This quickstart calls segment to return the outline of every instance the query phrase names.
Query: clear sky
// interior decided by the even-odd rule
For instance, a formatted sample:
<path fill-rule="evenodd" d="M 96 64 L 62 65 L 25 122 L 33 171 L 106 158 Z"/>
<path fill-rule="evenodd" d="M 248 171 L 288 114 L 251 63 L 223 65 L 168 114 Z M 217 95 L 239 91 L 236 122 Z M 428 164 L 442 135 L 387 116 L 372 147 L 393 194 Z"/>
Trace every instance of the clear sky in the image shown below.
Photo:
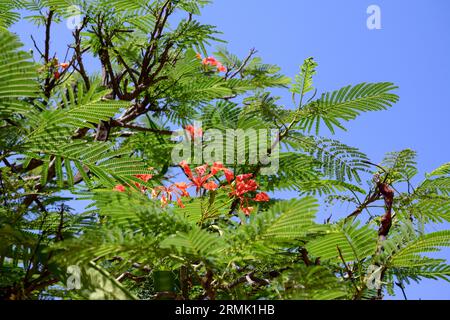
<path fill-rule="evenodd" d="M 265 62 L 280 65 L 283 73 L 291 77 L 298 73 L 299 66 L 305 58 L 313 56 L 319 64 L 315 84 L 320 92 L 336 89 L 351 83 L 389 81 L 399 86 L 400 102 L 388 111 L 364 114 L 356 120 L 347 124 L 348 132 L 339 131 L 334 137 L 365 152 L 375 162 L 380 162 L 385 152 L 412 148 L 418 152 L 420 179 L 427 172 L 450 160 L 449 137 L 450 103 L 446 96 L 450 85 L 450 18 L 450 0 L 373 0 L 369 1 L 363 0 L 215 0 L 213 4 L 205 8 L 200 21 L 217 26 L 223 33 L 222 38 L 229 42 L 227 47 L 232 52 L 244 57 L 250 48 L 256 48 Z M 425 281 L 406 287 L 406 293 L 409 299 L 450 299 L 450 284 L 443 281 Z M 368 5 L 377 4 L 381 10 L 381 30 L 369 30 L 366 25 Z M 64 55 L 68 32 L 67 28 L 58 28 L 54 35 L 53 44 L 58 51 L 61 60 Z M 21 22 L 13 28 L 30 49 L 32 45 L 29 36 L 31 25 Z M 277 91 L 288 106 L 290 100 L 288 92 Z M 450 250 L 445 250 L 445 256 L 450 260 Z M 403 299 L 400 293 L 396 298 Z"/>

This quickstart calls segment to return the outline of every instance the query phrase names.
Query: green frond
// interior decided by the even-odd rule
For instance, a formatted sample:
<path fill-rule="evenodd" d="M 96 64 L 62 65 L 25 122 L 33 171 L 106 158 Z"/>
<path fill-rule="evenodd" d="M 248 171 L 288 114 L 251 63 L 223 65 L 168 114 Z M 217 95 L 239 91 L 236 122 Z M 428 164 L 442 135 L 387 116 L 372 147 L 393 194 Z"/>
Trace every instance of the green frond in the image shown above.
<path fill-rule="evenodd" d="M 340 121 L 348 121 L 354 119 L 363 112 L 384 110 L 391 106 L 398 101 L 398 96 L 391 92 L 397 88 L 392 83 L 384 82 L 380 83 L 362 83 L 355 86 L 348 86 L 336 91 L 322 94 L 321 98 L 308 104 L 298 112 L 300 119 L 299 124 L 306 132 L 310 132 L 314 128 L 317 135 L 319 133 L 320 125 L 323 122 L 333 134 L 336 127 L 346 130 Z"/>
<path fill-rule="evenodd" d="M 17 37 L 9 32 L 0 29 L 0 114 L 0 118 L 9 117 L 14 113 L 26 114 L 30 111 L 31 107 L 22 100 L 25 98 L 32 98 L 37 96 L 38 86 L 35 80 L 37 74 L 35 65 L 30 60 L 31 56 L 29 54 L 19 50 L 22 46 Z"/>
<path fill-rule="evenodd" d="M 416 160 L 417 154 L 416 152 L 410 149 L 406 149 L 398 152 L 391 152 L 387 153 L 381 164 L 381 165 L 387 169 L 389 176 L 389 181 L 407 181 L 414 177 L 417 173 L 417 164 Z"/>
<path fill-rule="evenodd" d="M 213 105 L 208 105 L 203 108 L 202 107 L 200 120 L 201 120 L 203 125 L 206 130 L 212 128 L 221 130 L 230 129 L 237 129 L 237 123 L 241 115 L 242 111 L 240 107 L 236 104 L 231 102 L 225 101 L 219 101 Z"/>
<path fill-rule="evenodd" d="M 88 186 L 93 187 L 92 182 L 88 177 L 87 172 L 94 175 L 103 186 L 112 187 L 118 184 L 122 184 L 133 187 L 135 183 L 146 184 L 135 177 L 138 174 L 153 174 L 146 167 L 145 163 L 139 159 L 130 157 L 131 150 L 123 150 L 115 151 L 112 144 L 107 142 L 67 142 L 63 140 L 61 141 L 34 141 L 23 146 L 23 153 L 30 156 L 30 158 L 39 158 L 39 154 L 46 156 L 42 170 L 42 175 L 41 180 L 45 184 L 49 163 L 55 159 L 55 169 L 57 173 L 58 183 L 64 185 L 74 181 L 73 168 L 65 170 L 67 181 L 63 181 L 63 170 L 62 165 L 64 161 L 65 167 L 70 166 L 67 162 L 71 162 Z M 69 188 L 74 185 L 68 185 Z"/>
<path fill-rule="evenodd" d="M 319 164 L 315 159 L 309 156 L 292 152 L 284 152 L 279 154 L 279 168 L 275 176 L 269 176 L 267 183 L 269 190 L 287 190 L 302 191 L 301 186 L 309 181 L 316 181 L 320 179 L 319 169 L 318 168 Z"/>
<path fill-rule="evenodd" d="M 297 183 L 300 192 L 303 193 L 322 196 L 323 195 L 334 194 L 340 192 L 351 191 L 363 194 L 366 194 L 365 190 L 355 185 L 341 181 L 335 180 L 305 180 L 307 181 Z"/>
<path fill-rule="evenodd" d="M 450 164 L 446 163 L 429 174 L 426 175 L 426 179 L 417 187 L 416 192 L 417 194 L 421 195 L 423 194 L 429 196 L 430 194 L 434 194 L 440 196 L 450 196 Z"/>
<path fill-rule="evenodd" d="M 179 232 L 176 234 L 169 237 L 161 242 L 160 246 L 163 248 L 169 248 L 174 249 L 181 254 L 207 260 L 217 258 L 217 255 L 224 251 L 227 245 L 224 240 L 217 236 L 197 227 L 193 227 L 189 232 Z"/>
<path fill-rule="evenodd" d="M 450 247 L 450 233 L 449 229 L 444 231 L 439 231 L 423 235 L 412 241 L 411 241 L 405 246 L 393 254 L 390 259 L 390 265 L 398 267 L 403 267 L 414 266 L 415 261 L 421 259 L 419 254 L 429 252 L 433 252 L 440 251 L 441 247 Z"/>
<path fill-rule="evenodd" d="M 416 190 L 417 193 L 423 193 L 427 194 L 432 193 L 440 195 L 444 195 L 449 196 L 450 194 L 450 177 L 440 176 L 440 177 L 433 179 L 427 179 L 421 183 L 419 187 Z"/>
<path fill-rule="evenodd" d="M 66 284 L 77 285 L 71 282 L 77 281 L 69 277 L 73 274 L 75 277 L 80 276 L 80 289 L 76 291 L 77 295 L 85 299 L 94 300 L 136 300 L 137 298 L 119 282 L 106 270 L 93 262 L 89 262 L 88 264 L 82 265 L 71 265 L 66 267 L 66 270 L 60 270 L 56 271 L 59 275 L 63 283 Z"/>
<path fill-rule="evenodd" d="M 204 199 L 199 198 L 187 199 L 183 199 L 184 208 L 176 207 L 173 208 L 174 213 L 178 214 L 188 221 L 194 224 L 203 223 L 207 220 L 213 220 L 218 218 L 219 216 L 229 214 L 229 207 L 233 201 L 228 197 L 228 192 L 220 190 L 218 190 L 210 193 L 209 196 Z"/>
<path fill-rule="evenodd" d="M 411 205 L 405 210 L 410 214 L 411 214 L 416 218 L 425 223 L 433 222 L 436 223 L 441 223 L 445 221 L 450 222 L 450 199 L 448 196 L 436 195 L 426 195 L 419 198 L 419 200 Z"/>
<path fill-rule="evenodd" d="M 417 266 L 406 268 L 398 268 L 394 267 L 390 272 L 405 279 L 407 283 L 409 283 L 408 278 L 418 282 L 423 278 L 437 280 L 441 280 L 441 279 L 445 281 L 450 282 L 450 266 L 446 264 L 442 263 L 438 264 L 437 263 L 433 264 L 429 264 L 421 266 Z"/>
<path fill-rule="evenodd" d="M 278 202 L 266 212 L 261 212 L 250 220 L 249 227 L 257 232 L 255 239 L 273 242 L 280 241 L 282 242 L 303 239 L 308 235 L 323 231 L 324 228 L 314 222 L 318 208 L 318 203 L 313 197 L 305 197 L 303 198 Z"/>
<path fill-rule="evenodd" d="M 335 225 L 328 233 L 307 243 L 306 248 L 311 255 L 318 257 L 323 261 L 328 260 L 337 263 L 343 263 L 339 255 L 339 249 L 343 255 L 342 256 L 346 263 L 355 261 L 359 262 L 375 253 L 377 244 L 377 232 L 366 225 L 359 228 L 359 222 L 354 223 L 346 222 L 348 223 Z"/>
<path fill-rule="evenodd" d="M 243 78 L 248 79 L 250 85 L 257 88 L 272 88 L 278 87 L 285 88 L 292 82 L 291 78 L 285 76 L 279 73 L 280 67 L 275 65 L 262 63 L 262 59 L 258 57 L 255 57 L 244 67 L 241 73 Z"/>
<path fill-rule="evenodd" d="M 431 173 L 427 174 L 427 177 L 439 176 L 446 175 L 450 175 L 450 162 L 445 164 L 444 164 L 438 168 L 432 171 Z"/>
<path fill-rule="evenodd" d="M 283 277 L 284 283 L 279 287 L 283 289 L 278 293 L 285 299 L 308 300 L 324 300 L 343 299 L 348 296 L 348 289 L 344 283 L 337 281 L 336 277 L 327 268 L 320 266 L 314 266 L 310 267 L 298 267 L 293 270 L 284 272 Z"/>
<path fill-rule="evenodd" d="M 174 212 L 177 214 L 181 215 L 183 218 L 192 223 L 195 224 L 199 222 L 204 214 L 203 202 L 199 199 L 194 199 L 188 202 L 184 201 L 185 208 L 174 208 Z"/>
<path fill-rule="evenodd" d="M 51 130 L 66 130 L 86 127 L 95 128 L 95 125 L 103 121 L 107 121 L 120 111 L 120 109 L 128 107 L 130 103 L 123 101 L 107 100 L 103 98 L 110 90 L 100 90 L 98 83 L 93 83 L 89 91 L 85 92 L 81 83 L 79 83 L 76 96 L 72 87 L 68 86 L 67 89 L 68 99 L 63 95 L 64 108 L 43 112 L 40 118 L 36 119 L 39 122 L 35 124 L 34 129 L 29 136 L 29 140 L 38 140 L 47 139 L 52 136 Z M 59 134 L 55 136 L 57 138 Z"/>
<path fill-rule="evenodd" d="M 367 164 L 364 162 L 367 160 L 367 156 L 356 148 L 348 146 L 337 141 L 325 139 L 318 142 L 317 148 L 315 153 L 313 153 L 314 157 L 320 161 L 323 169 L 323 174 L 328 177 L 336 178 L 340 181 L 345 181 L 347 178 L 350 182 L 354 179 L 358 182 L 360 182 L 360 178 L 359 174 L 362 173 L 367 172 Z"/>
<path fill-rule="evenodd" d="M 292 134 L 287 139 L 292 141 L 291 145 L 297 148 L 300 148 L 319 161 L 319 165 L 322 169 L 323 175 L 327 177 L 341 181 L 351 180 L 361 181 L 359 174 L 361 173 L 368 172 L 368 164 L 365 162 L 369 159 L 364 153 L 360 152 L 357 148 L 351 147 L 335 140 L 325 138 L 306 136 L 296 134 Z"/>
<path fill-rule="evenodd" d="M 317 64 L 312 57 L 306 59 L 300 69 L 301 72 L 295 78 L 295 82 L 292 86 L 290 90 L 293 94 L 298 94 L 301 98 L 307 93 L 315 89 L 313 87 L 313 82 L 312 77 L 316 74 L 316 70 Z"/>
<path fill-rule="evenodd" d="M 21 8 L 23 4 L 22 5 L 23 0 L 11 0 L 7 1 L 3 1 L 0 5 L 0 33 L 3 27 L 5 27 L 5 28 L 9 27 L 20 19 L 20 13 L 19 13 L 14 10 Z"/>
<path fill-rule="evenodd" d="M 178 99 L 183 100 L 195 101 L 200 102 L 204 102 L 208 101 L 212 99 L 221 98 L 233 95 L 232 89 L 229 89 L 223 79 L 218 77 L 212 77 L 208 78 L 202 77 L 196 80 L 191 78 L 179 82 L 180 86 L 176 88 L 174 93 Z"/>
<path fill-rule="evenodd" d="M 200 63 L 196 56 L 196 52 L 192 49 L 190 49 L 185 52 L 183 57 L 177 61 L 175 65 L 169 70 L 168 75 L 170 78 L 177 82 L 180 81 L 186 81 L 191 77 L 197 75 L 200 67 Z"/>
<path fill-rule="evenodd" d="M 140 192 L 130 192 L 122 193 L 109 190 L 97 190 L 91 197 L 86 198 L 94 201 L 93 205 L 102 216 L 108 217 L 108 222 L 120 228 L 134 227 L 152 234 L 153 237 L 164 237 L 177 231 L 187 231 L 190 226 L 187 220 L 177 214 L 173 214 L 170 210 L 165 210 L 161 208 L 160 202 L 151 200 Z"/>
<path fill-rule="evenodd" d="M 177 6 L 185 11 L 193 14 L 198 15 L 200 14 L 200 9 L 206 5 L 212 2 L 211 0 L 194 0 L 196 1 L 188 0 L 180 0 L 182 1 L 178 1 Z"/>
<path fill-rule="evenodd" d="M 315 217 L 318 207 L 318 205 L 315 199 L 306 197 L 296 201 L 278 203 L 271 209 L 275 216 L 279 216 L 270 224 L 263 237 L 273 239 L 288 239 L 304 237 L 307 234 L 313 231 L 316 231 L 314 227 L 317 227 L 313 221 Z"/>

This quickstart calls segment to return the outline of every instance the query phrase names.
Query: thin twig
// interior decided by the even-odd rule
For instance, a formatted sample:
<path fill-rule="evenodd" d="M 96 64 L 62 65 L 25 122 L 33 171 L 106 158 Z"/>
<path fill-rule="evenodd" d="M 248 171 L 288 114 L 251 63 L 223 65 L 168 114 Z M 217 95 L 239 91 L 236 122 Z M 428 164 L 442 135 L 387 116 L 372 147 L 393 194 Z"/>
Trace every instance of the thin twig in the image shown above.
<path fill-rule="evenodd" d="M 346 269 L 348 275 L 352 283 L 355 288 L 357 295 L 359 294 L 360 290 L 357 285 L 355 281 L 354 276 L 352 271 L 345 261 L 341 250 L 338 245 L 336 246 L 339 254 L 339 256 Z"/>

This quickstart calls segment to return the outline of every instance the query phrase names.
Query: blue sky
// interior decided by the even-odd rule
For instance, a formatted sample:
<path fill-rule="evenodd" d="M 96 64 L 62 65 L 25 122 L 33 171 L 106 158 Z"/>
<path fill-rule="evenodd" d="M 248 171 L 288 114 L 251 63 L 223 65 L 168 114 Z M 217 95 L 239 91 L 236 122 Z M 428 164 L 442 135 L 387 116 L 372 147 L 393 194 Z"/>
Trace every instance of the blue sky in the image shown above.
<path fill-rule="evenodd" d="M 319 64 L 315 85 L 321 92 L 337 89 L 345 85 L 366 82 L 390 81 L 399 86 L 400 102 L 388 111 L 364 114 L 356 120 L 347 124 L 347 132 L 339 131 L 334 137 L 363 151 L 375 162 L 379 162 L 386 152 L 412 148 L 418 152 L 420 179 L 427 172 L 450 160 L 449 137 L 450 104 L 445 95 L 450 86 L 450 40 L 447 33 L 450 28 L 450 20 L 447 15 L 450 9 L 450 0 L 423 1 L 389 0 L 317 0 L 313 1 L 297 0 L 215 0 L 213 4 L 205 8 L 200 21 L 217 26 L 223 33 L 222 38 L 228 41 L 227 47 L 232 52 L 244 57 L 253 46 L 265 62 L 280 65 L 283 73 L 292 77 L 298 73 L 299 66 L 305 58 L 313 56 Z M 442 281 L 424 281 L 419 285 L 408 286 L 406 292 L 409 299 L 450 299 L 450 284 Z M 369 30 L 366 25 L 368 5 L 377 4 L 381 10 L 382 30 Z M 61 59 L 65 52 L 65 46 L 69 32 L 65 27 L 55 29 L 53 44 Z M 32 45 L 29 36 L 31 25 L 22 21 L 13 28 L 21 37 L 29 49 Z M 290 107 L 290 96 L 287 91 L 274 91 L 283 97 L 282 102 Z M 445 250 L 445 256 L 450 259 L 450 250 Z"/>

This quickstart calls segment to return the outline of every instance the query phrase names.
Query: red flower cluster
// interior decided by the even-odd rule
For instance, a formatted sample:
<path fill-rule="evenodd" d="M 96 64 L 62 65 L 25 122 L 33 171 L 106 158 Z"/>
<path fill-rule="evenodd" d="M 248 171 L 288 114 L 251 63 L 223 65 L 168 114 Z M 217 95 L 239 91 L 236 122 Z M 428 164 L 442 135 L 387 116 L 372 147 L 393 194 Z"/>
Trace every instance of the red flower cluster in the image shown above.
<path fill-rule="evenodd" d="M 194 175 L 186 161 L 182 161 L 180 165 L 189 179 L 192 181 L 192 185 L 196 187 L 197 194 L 201 188 L 208 190 L 214 190 L 218 188 L 217 183 L 208 180 L 220 172 L 223 172 L 227 181 L 231 188 L 230 196 L 239 199 L 241 210 L 248 216 L 254 208 L 249 206 L 249 201 L 251 200 L 257 202 L 266 202 L 270 200 L 269 196 L 263 192 L 259 193 L 253 198 L 248 196 L 247 194 L 256 191 L 259 187 L 255 180 L 251 179 L 253 175 L 251 174 L 238 175 L 235 179 L 233 172 L 229 169 L 225 168 L 221 162 L 215 162 L 211 167 L 208 174 L 208 165 L 199 166 L 194 169 L 197 174 Z"/>
<path fill-rule="evenodd" d="M 259 187 L 255 180 L 251 179 L 253 175 L 251 174 L 245 174 L 236 176 L 235 183 L 231 185 L 232 191 L 230 194 L 240 200 L 240 207 L 243 212 L 248 216 L 254 208 L 249 205 L 249 199 L 257 202 L 266 202 L 270 200 L 269 196 L 264 192 L 258 193 L 253 199 L 245 194 L 250 193 L 256 191 Z"/>
<path fill-rule="evenodd" d="M 195 167 L 193 172 L 186 161 L 183 161 L 179 164 L 190 181 L 190 183 L 182 182 L 178 182 L 168 186 L 157 186 L 151 190 L 151 196 L 155 199 L 160 197 L 162 208 L 175 199 L 179 207 L 183 208 L 185 207 L 182 201 L 182 197 L 190 197 L 187 189 L 194 186 L 198 195 L 202 189 L 210 191 L 217 190 L 220 186 L 214 181 L 210 179 L 214 177 L 222 171 L 229 185 L 223 188 L 231 188 L 230 197 L 239 200 L 241 210 L 248 216 L 254 209 L 249 203 L 250 201 L 261 202 L 265 202 L 269 201 L 269 197 L 265 192 L 258 193 L 253 197 L 250 193 L 256 192 L 259 187 L 255 180 L 252 179 L 253 175 L 249 174 L 239 175 L 235 177 L 233 171 L 227 168 L 220 162 L 214 162 L 212 166 L 206 164 L 201 166 Z M 135 176 L 145 182 L 149 181 L 154 176 L 151 174 L 140 174 Z M 113 190 L 120 192 L 125 192 L 126 188 L 122 185 L 116 185 Z M 143 193 L 147 190 L 145 186 L 141 186 L 138 182 L 134 184 L 140 188 Z"/>
<path fill-rule="evenodd" d="M 223 164 L 220 162 L 215 162 L 211 168 L 211 172 L 214 176 L 215 175 L 219 172 L 223 172 L 227 181 L 229 184 L 233 181 L 234 177 L 234 173 L 229 169 L 225 168 Z"/>
<path fill-rule="evenodd" d="M 264 192 L 260 192 L 262 193 L 257 194 L 254 199 L 257 202 L 268 202 L 270 199 L 268 195 Z"/>
<path fill-rule="evenodd" d="M 154 177 L 153 176 L 152 174 L 139 174 L 137 175 L 133 175 L 137 178 L 145 182 L 147 182 Z M 125 186 L 121 185 L 117 185 L 112 189 L 115 191 L 121 192 L 125 192 L 126 190 Z M 140 188 L 142 192 L 144 192 L 148 189 L 146 187 L 136 182 L 135 183 L 136 187 Z M 153 168 L 149 168 L 149 170 L 153 170 Z"/>
<path fill-rule="evenodd" d="M 202 60 L 202 64 L 206 66 L 212 66 L 216 67 L 218 72 L 227 72 L 227 68 L 221 64 L 218 60 L 213 57 L 207 57 L 202 59 L 202 58 L 202 56 L 198 53 L 196 54 L 197 58 Z"/>
<path fill-rule="evenodd" d="M 219 186 L 213 181 L 207 181 L 215 175 L 211 172 L 207 173 L 208 169 L 208 165 L 204 165 L 194 168 L 195 176 L 192 172 L 189 166 L 186 161 L 183 161 L 179 164 L 191 182 L 190 186 L 196 186 L 196 192 L 199 193 L 200 189 L 203 188 L 207 190 L 216 190 Z"/>
<path fill-rule="evenodd" d="M 139 174 L 134 176 L 141 180 L 145 182 L 147 182 L 154 177 L 153 176 L 152 174 Z M 139 184 L 140 183 L 135 182 L 136 187 L 140 188 L 143 192 L 147 189 L 146 187 Z"/>
<path fill-rule="evenodd" d="M 175 197 L 177 202 L 180 207 L 184 208 L 184 204 L 182 202 L 181 197 L 188 197 L 190 196 L 186 189 L 190 186 L 183 182 L 179 182 L 181 183 L 176 183 L 167 187 L 165 186 L 158 186 L 152 189 L 151 190 L 151 196 L 156 199 L 157 197 L 161 196 L 160 200 L 163 208 Z M 154 177 L 152 174 L 139 174 L 134 176 L 145 182 L 147 182 Z M 116 185 L 112 190 L 119 192 L 125 192 L 126 190 L 125 186 L 121 185 Z M 135 181 L 136 186 L 141 189 L 142 192 L 144 192 L 148 189 Z M 150 170 L 154 170 L 151 167 Z"/>
<path fill-rule="evenodd" d="M 185 182 L 180 182 L 172 185 L 168 187 L 162 186 L 155 187 L 151 192 L 152 198 L 156 198 L 161 195 L 161 203 L 162 207 L 167 206 L 168 202 L 173 200 L 174 195 L 179 206 L 179 207 L 183 208 L 185 207 L 182 201 L 182 197 L 188 197 L 190 196 L 187 190 L 188 186 Z"/>

